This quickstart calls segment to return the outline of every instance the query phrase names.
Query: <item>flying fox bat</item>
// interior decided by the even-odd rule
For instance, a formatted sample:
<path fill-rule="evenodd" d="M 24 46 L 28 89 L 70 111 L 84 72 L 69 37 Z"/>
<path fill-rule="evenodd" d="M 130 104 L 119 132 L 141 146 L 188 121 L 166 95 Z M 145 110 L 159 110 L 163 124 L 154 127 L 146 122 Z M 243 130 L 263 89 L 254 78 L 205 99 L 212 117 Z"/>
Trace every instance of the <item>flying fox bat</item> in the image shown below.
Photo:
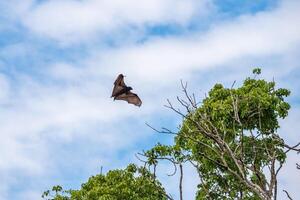
<path fill-rule="evenodd" d="M 131 92 L 132 88 L 127 86 L 124 81 L 124 75 L 120 73 L 114 83 L 114 86 L 111 97 L 114 97 L 114 100 L 123 100 L 128 102 L 129 104 L 133 104 L 140 107 L 142 105 L 142 101 L 141 100 L 138 96 L 137 94 Z"/>

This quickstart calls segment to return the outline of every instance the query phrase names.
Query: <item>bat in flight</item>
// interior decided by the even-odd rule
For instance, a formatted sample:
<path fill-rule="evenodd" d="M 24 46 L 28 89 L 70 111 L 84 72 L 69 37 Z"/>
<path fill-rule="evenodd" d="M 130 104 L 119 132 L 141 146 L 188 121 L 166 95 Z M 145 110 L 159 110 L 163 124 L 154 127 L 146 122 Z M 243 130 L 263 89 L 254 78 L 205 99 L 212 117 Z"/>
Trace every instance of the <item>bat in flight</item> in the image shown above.
<path fill-rule="evenodd" d="M 132 88 L 127 86 L 124 81 L 124 75 L 120 73 L 114 83 L 114 87 L 112 92 L 111 99 L 113 96 L 114 100 L 122 100 L 126 101 L 130 104 L 133 104 L 140 107 L 142 105 L 142 101 L 141 100 L 138 96 L 137 94 L 131 92 Z"/>

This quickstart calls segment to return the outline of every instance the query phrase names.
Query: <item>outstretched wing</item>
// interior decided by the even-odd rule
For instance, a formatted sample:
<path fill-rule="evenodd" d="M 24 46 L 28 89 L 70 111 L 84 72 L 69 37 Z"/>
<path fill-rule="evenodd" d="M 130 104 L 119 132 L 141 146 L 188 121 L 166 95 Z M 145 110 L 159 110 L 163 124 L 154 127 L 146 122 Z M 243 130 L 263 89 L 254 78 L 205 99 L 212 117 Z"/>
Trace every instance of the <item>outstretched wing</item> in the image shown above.
<path fill-rule="evenodd" d="M 126 86 L 126 84 L 124 82 L 124 75 L 123 74 L 119 74 L 117 78 L 114 83 L 114 85 Z"/>
<path fill-rule="evenodd" d="M 129 91 L 129 92 L 126 93 L 128 94 L 124 93 L 120 95 L 115 98 L 117 100 L 124 100 L 128 102 L 129 104 L 133 104 L 140 107 L 142 105 L 142 101 L 141 100 L 138 96 L 138 95 Z"/>
<path fill-rule="evenodd" d="M 111 97 L 117 96 L 115 95 L 117 94 L 123 89 L 127 86 L 126 85 L 124 82 L 124 78 L 123 74 L 119 74 L 117 78 L 114 83 L 114 86 Z"/>

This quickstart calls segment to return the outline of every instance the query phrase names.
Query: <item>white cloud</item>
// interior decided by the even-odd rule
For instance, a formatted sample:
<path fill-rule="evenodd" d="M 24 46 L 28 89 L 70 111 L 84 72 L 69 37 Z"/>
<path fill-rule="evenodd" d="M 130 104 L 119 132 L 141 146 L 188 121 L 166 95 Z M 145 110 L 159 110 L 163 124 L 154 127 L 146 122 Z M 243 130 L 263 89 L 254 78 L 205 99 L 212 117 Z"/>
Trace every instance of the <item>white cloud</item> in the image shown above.
<path fill-rule="evenodd" d="M 177 81 L 179 77 L 196 70 L 207 69 L 217 66 L 227 64 L 237 59 L 249 57 L 258 57 L 274 55 L 281 55 L 290 49 L 296 49 L 300 44 L 300 23 L 299 19 L 300 15 L 298 11 L 300 7 L 299 2 L 290 2 L 284 4 L 276 10 L 262 13 L 252 16 L 244 16 L 229 23 L 219 24 L 210 30 L 203 34 L 196 34 L 178 38 L 178 37 L 150 40 L 145 43 L 122 48 L 115 50 L 103 52 L 99 53 L 94 59 L 94 63 L 107 68 L 107 72 L 113 74 L 121 69 L 135 78 L 149 83 L 155 80 L 162 84 L 173 80 L 173 76 Z"/>
<path fill-rule="evenodd" d="M 155 0 L 149 1 L 117 0 L 89 0 L 85 1 L 63 0 L 55 0 L 53 1 L 47 1 L 32 5 L 27 11 L 20 14 L 23 22 L 29 29 L 43 36 L 47 36 L 62 42 L 75 42 L 82 39 L 85 40 L 100 34 L 106 34 L 115 31 L 119 31 L 129 26 L 140 28 L 145 25 L 158 24 L 173 23 L 184 26 L 188 24 L 192 17 L 197 16 L 206 15 L 212 4 L 209 0 L 198 1 L 194 0 Z"/>
<path fill-rule="evenodd" d="M 10 84 L 6 77 L 1 74 L 0 75 L 0 83 L 1 87 L 0 96 L 0 102 L 4 102 L 2 103 L 6 102 L 6 101 L 9 97 L 10 93 L 9 95 L 10 91 Z"/>

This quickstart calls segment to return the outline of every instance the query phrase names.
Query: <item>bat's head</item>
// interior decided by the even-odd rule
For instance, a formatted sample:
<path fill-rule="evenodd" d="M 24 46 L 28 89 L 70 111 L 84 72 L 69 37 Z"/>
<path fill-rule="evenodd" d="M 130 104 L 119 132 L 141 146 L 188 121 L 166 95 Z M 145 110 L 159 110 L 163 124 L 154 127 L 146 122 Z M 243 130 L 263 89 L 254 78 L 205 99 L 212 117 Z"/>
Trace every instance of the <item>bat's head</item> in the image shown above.
<path fill-rule="evenodd" d="M 129 91 L 133 89 L 133 88 L 129 86 L 129 87 L 126 88 L 129 90 Z"/>

